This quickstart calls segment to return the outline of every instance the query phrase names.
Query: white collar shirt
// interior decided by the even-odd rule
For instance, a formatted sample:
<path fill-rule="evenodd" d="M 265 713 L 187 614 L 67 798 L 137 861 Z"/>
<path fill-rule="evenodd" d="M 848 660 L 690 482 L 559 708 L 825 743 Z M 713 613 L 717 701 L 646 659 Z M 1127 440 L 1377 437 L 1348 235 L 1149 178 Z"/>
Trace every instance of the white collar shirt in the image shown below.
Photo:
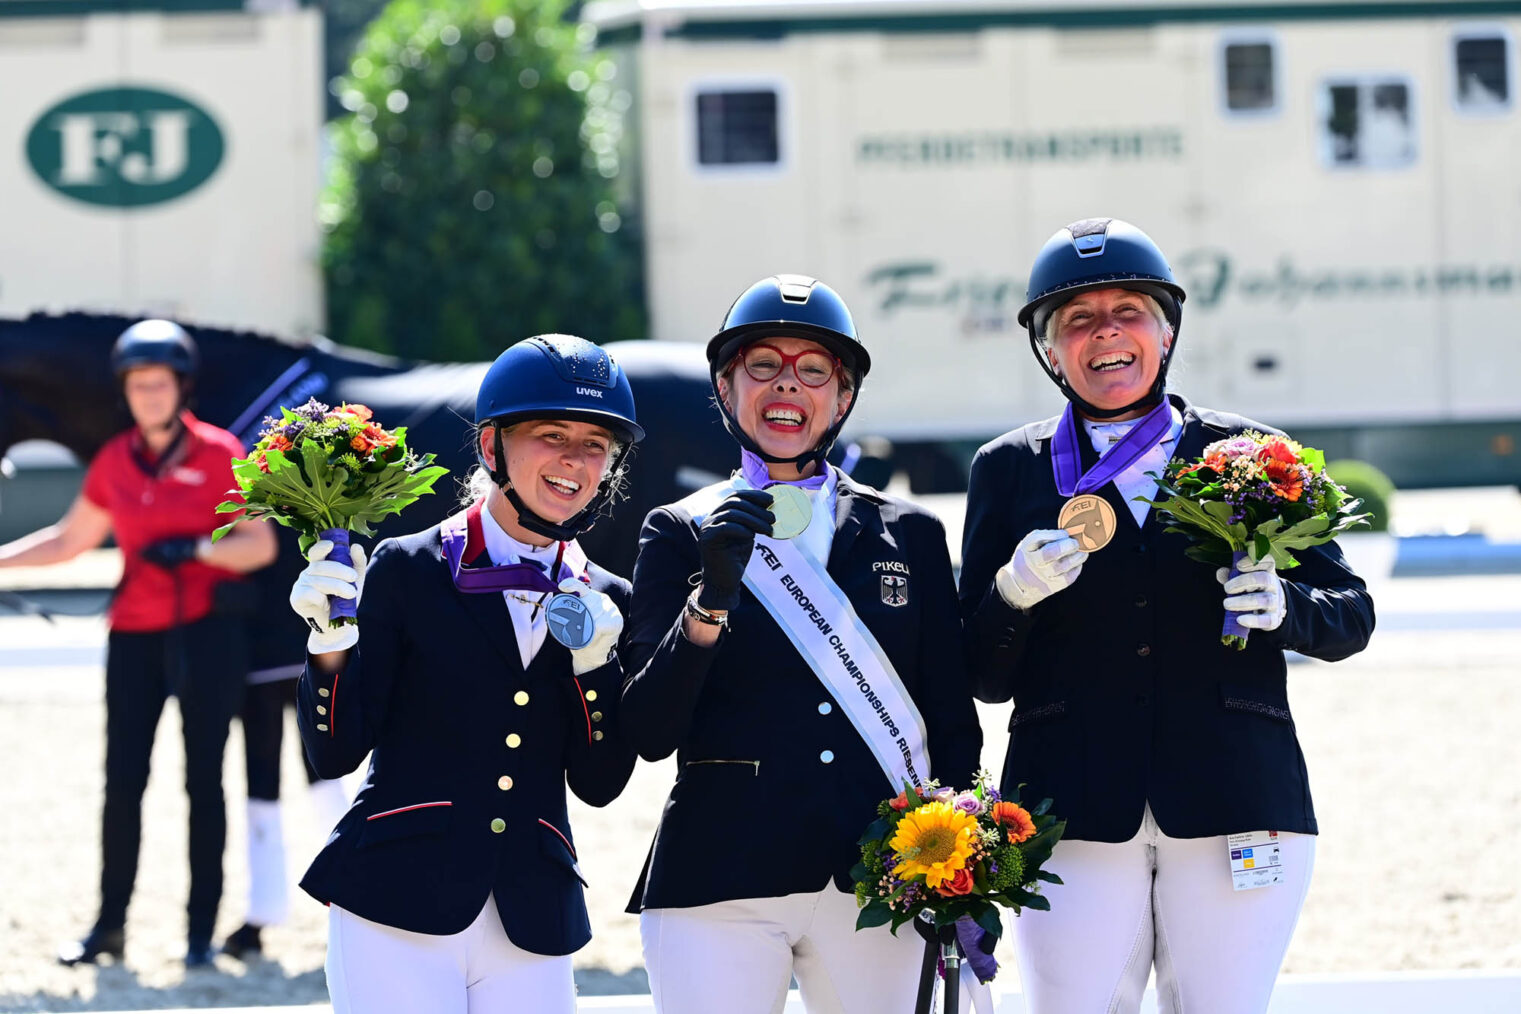
<path fill-rule="evenodd" d="M 1158 489 L 1157 481 L 1146 473 L 1151 472 L 1162 473 L 1171 458 L 1184 423 L 1177 408 L 1173 406 L 1171 410 L 1171 425 L 1164 439 L 1113 480 L 1122 500 L 1128 505 L 1138 526 L 1143 525 L 1150 506 L 1136 498 L 1154 499 Z M 1084 420 L 1083 424 L 1095 449 L 1102 458 L 1139 420 L 1106 423 Z"/>
<path fill-rule="evenodd" d="M 811 514 L 808 527 L 792 541 L 807 555 L 827 566 L 835 529 L 835 515 L 837 499 L 837 480 L 834 470 L 826 465 L 824 484 L 816 490 L 803 490 L 808 496 L 811 508 Z M 742 476 L 736 475 L 738 488 L 751 488 Z"/>
<path fill-rule="evenodd" d="M 518 590 L 502 592 L 512 621 L 523 667 L 525 671 L 542 646 L 547 632 L 545 609 L 549 596 L 531 592 Z M 528 562 L 538 563 L 548 575 L 554 565 L 559 546 L 555 541 L 544 547 L 530 546 L 509 536 L 486 508 L 481 513 L 485 549 L 493 564 L 504 565 Z"/>

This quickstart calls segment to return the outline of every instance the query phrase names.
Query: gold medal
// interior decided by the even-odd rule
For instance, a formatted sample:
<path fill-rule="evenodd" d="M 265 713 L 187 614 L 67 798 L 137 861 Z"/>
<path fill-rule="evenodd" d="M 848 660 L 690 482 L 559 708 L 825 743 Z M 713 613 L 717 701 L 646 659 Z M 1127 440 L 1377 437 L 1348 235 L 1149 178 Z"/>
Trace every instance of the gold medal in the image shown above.
<path fill-rule="evenodd" d="M 811 518 L 811 504 L 808 494 L 797 486 L 781 484 L 766 488 L 773 498 L 770 509 L 775 518 L 771 537 L 784 540 L 789 540 L 801 534 L 809 525 Z"/>
<path fill-rule="evenodd" d="M 1058 527 L 1066 531 L 1075 538 L 1084 551 L 1091 552 L 1101 549 L 1111 541 L 1116 531 L 1116 517 L 1113 509 L 1107 501 L 1100 496 L 1089 494 L 1072 497 L 1063 506 L 1058 517 Z"/>

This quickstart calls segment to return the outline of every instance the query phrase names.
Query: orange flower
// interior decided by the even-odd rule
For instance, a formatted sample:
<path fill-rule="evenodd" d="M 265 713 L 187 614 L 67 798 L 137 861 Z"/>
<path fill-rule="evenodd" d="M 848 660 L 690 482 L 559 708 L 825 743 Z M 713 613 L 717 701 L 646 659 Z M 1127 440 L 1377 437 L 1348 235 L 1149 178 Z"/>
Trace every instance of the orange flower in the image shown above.
<path fill-rule="evenodd" d="M 1297 454 L 1288 442 L 1280 438 L 1272 438 L 1263 443 L 1257 454 L 1259 460 L 1265 463 L 1278 462 L 1288 465 L 1299 464 L 1299 458 Z"/>
<path fill-rule="evenodd" d="M 1021 843 L 1033 836 L 1036 832 L 1032 817 L 1023 807 L 1009 801 L 1001 801 L 994 804 L 990 814 L 996 824 L 1007 827 L 1009 840 L 1015 843 Z"/>
<path fill-rule="evenodd" d="M 955 871 L 954 876 L 935 888 L 938 894 L 944 897 L 952 897 L 970 894 L 975 889 L 975 882 L 972 872 L 964 867 Z"/>
<path fill-rule="evenodd" d="M 1296 465 L 1287 463 L 1277 458 L 1265 461 L 1264 470 L 1275 494 L 1291 502 L 1298 501 L 1303 491 L 1303 480 Z"/>
<path fill-rule="evenodd" d="M 377 424 L 371 423 L 363 429 L 363 434 L 377 446 L 388 447 L 393 446 L 396 442 L 395 436 L 389 433 Z"/>
<path fill-rule="evenodd" d="M 889 801 L 889 805 L 895 810 L 903 812 L 908 806 L 906 790 L 899 793 L 897 797 Z"/>
<path fill-rule="evenodd" d="M 292 449 L 293 445 L 291 441 L 283 434 L 274 434 L 269 438 L 268 449 L 276 451 L 283 451 Z"/>
<path fill-rule="evenodd" d="M 368 407 L 361 404 L 345 404 L 340 407 L 339 411 L 348 413 L 361 421 L 366 422 L 372 419 L 373 413 Z"/>
<path fill-rule="evenodd" d="M 350 447 L 354 450 L 361 453 L 368 453 L 378 445 L 361 432 L 353 437 L 350 442 Z"/>
<path fill-rule="evenodd" d="M 254 458 L 261 472 L 266 474 L 270 472 L 270 468 L 266 458 L 266 454 L 262 450 L 255 453 Z"/>

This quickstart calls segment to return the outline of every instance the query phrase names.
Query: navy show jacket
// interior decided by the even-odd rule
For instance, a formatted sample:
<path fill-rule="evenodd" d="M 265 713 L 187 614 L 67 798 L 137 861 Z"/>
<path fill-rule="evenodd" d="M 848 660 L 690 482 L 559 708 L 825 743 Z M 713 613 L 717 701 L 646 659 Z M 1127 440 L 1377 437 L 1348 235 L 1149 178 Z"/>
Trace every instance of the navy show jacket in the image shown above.
<path fill-rule="evenodd" d="M 1186 557 L 1187 537 L 1165 532 L 1153 509 L 1139 527 L 1111 481 L 1098 491 L 1114 508 L 1118 532 L 1107 546 L 1090 554 L 1076 582 L 1023 612 L 1006 604 L 993 578 L 1028 531 L 1053 528 L 1064 499 L 1055 487 L 1050 446 L 1059 419 L 1051 418 L 1008 433 L 979 449 L 971 470 L 960 591 L 968 628 L 970 666 L 979 700 L 1015 702 L 1002 781 L 1007 788 L 1025 782 L 1024 800 L 1054 799 L 1053 812 L 1068 817 L 1067 839 L 1124 842 L 1137 833 L 1147 802 L 1163 833 L 1188 838 L 1258 830 L 1317 832 L 1305 765 L 1287 698 L 1285 649 L 1328 661 L 1347 657 L 1366 646 L 1375 623 L 1372 599 L 1334 542 L 1295 553 L 1300 565 L 1280 572 L 1287 589 L 1287 616 L 1278 630 L 1253 630 L 1243 651 L 1220 645 L 1224 593 L 1213 567 Z M 1172 395 L 1185 420 L 1173 455 L 1194 461 L 1208 443 L 1248 430 L 1278 432 L 1242 417 L 1192 406 Z M 1099 460 L 1085 433 L 1079 434 L 1084 470 Z"/>
<path fill-rule="evenodd" d="M 301 886 L 313 896 L 377 923 L 438 936 L 462 931 L 479 915 L 490 894 L 510 941 L 527 951 L 548 955 L 570 954 L 590 940 L 590 930 L 566 803 L 565 784 L 590 805 L 603 806 L 623 791 L 636 757 L 619 732 L 619 700 L 623 671 L 617 653 L 607 664 L 574 678 L 569 650 L 548 636 L 525 672 L 511 618 L 501 593 L 465 594 L 455 588 L 442 554 L 439 525 L 414 535 L 381 542 L 369 566 L 358 611 L 361 640 L 338 673 L 326 676 L 309 663 L 298 686 L 298 724 L 308 756 L 319 775 L 330 778 L 349 773 L 370 753 L 369 772 L 353 804 L 306 873 Z M 589 580 L 627 615 L 630 584 L 592 564 Z"/>
<path fill-rule="evenodd" d="M 897 794 L 865 742 L 786 634 L 747 587 L 715 646 L 699 647 L 682 633 L 683 603 L 701 577 L 697 524 L 680 504 L 656 508 L 645 520 L 635 575 L 622 721 L 625 733 L 647 760 L 677 754 L 678 774 L 629 910 L 693 906 L 743 898 L 776 897 L 824 889 L 832 879 L 841 891 L 852 890 L 848 871 L 859 858 L 857 842 L 882 800 Z M 855 483 L 837 470 L 835 528 L 827 569 L 891 661 L 925 720 L 932 775 L 945 784 L 965 787 L 978 767 L 982 739 L 965 669 L 964 642 L 944 528 L 929 511 Z"/>

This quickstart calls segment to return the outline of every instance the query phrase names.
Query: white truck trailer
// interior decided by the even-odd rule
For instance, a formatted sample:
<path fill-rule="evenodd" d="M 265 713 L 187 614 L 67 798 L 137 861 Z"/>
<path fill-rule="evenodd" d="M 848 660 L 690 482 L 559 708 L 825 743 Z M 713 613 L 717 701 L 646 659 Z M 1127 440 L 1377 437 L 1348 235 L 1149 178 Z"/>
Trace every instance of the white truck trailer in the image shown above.
<path fill-rule="evenodd" d="M 1370 459 L 1406 486 L 1521 482 L 1521 111 L 1515 106 L 1521 3 L 1498 0 L 1293 0 L 1255 3 L 1196 0 L 618 0 L 590 5 L 584 13 L 632 83 L 653 338 L 705 340 L 734 296 L 753 279 L 782 270 L 824 278 L 845 295 L 877 363 L 851 427 L 929 451 L 915 468 L 920 489 L 954 485 L 970 444 L 1059 409 L 1059 396 L 1037 367 L 1016 320 L 1031 257 L 1058 227 L 1084 217 L 1120 217 L 1143 227 L 1167 251 L 1188 294 L 1174 385 L 1194 399 L 1282 426 L 1336 455 Z"/>
<path fill-rule="evenodd" d="M 20 317 L 35 311 L 91 311 L 170 316 L 210 324 L 308 336 L 324 327 L 317 206 L 324 96 L 321 11 L 295 0 L 142 0 L 0 0 L 0 219 L 0 316 Z"/>

